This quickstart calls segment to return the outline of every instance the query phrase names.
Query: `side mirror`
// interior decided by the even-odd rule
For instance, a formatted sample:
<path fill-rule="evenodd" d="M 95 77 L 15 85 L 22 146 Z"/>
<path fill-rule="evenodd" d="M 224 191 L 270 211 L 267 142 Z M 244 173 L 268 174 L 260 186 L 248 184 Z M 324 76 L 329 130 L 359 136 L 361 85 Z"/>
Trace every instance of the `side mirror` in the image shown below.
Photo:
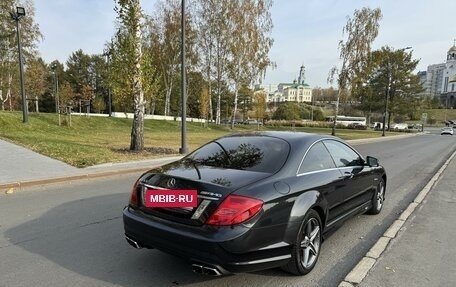
<path fill-rule="evenodd" d="M 370 156 L 367 156 L 366 159 L 367 165 L 369 165 L 371 167 L 377 167 L 379 166 L 379 162 L 378 159 Z"/>

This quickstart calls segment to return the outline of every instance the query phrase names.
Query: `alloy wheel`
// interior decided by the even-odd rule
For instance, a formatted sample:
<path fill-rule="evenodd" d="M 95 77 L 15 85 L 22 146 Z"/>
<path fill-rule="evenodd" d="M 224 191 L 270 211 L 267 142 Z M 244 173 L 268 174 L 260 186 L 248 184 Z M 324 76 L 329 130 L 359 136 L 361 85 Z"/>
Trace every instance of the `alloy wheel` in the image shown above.
<path fill-rule="evenodd" d="M 312 266 L 315 262 L 318 257 L 318 255 L 320 248 L 320 243 L 321 231 L 319 221 L 315 218 L 310 218 L 307 222 L 304 228 L 303 233 L 303 239 L 300 244 L 301 250 L 301 263 L 303 267 L 308 268 Z"/>
<path fill-rule="evenodd" d="M 376 196 L 377 204 L 377 208 L 379 211 L 382 207 L 384 200 L 384 184 L 382 183 L 380 183 L 378 188 Z"/>

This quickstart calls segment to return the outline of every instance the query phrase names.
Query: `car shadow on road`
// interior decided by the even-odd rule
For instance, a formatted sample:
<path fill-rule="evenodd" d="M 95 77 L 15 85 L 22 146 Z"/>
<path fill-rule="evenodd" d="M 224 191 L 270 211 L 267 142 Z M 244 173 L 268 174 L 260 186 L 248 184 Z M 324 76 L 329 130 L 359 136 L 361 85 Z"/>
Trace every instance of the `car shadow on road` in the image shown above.
<path fill-rule="evenodd" d="M 114 194 L 94 197 L 65 203 L 49 210 L 40 217 L 5 231 L 5 235 L 12 244 L 34 254 L 38 254 L 50 261 L 66 269 L 90 278 L 101 280 L 122 286 L 171 286 L 184 285 L 214 280 L 222 280 L 227 277 L 214 277 L 198 275 L 193 273 L 190 266 L 185 260 L 154 250 L 143 249 L 139 250 L 133 248 L 124 240 L 122 220 L 122 208 L 126 199 L 126 194 Z M 43 260 L 40 265 L 44 272 L 50 272 L 53 265 Z M 66 286 L 68 282 L 57 282 L 57 286 L 61 283 Z M 91 280 L 83 278 L 80 280 Z"/>
<path fill-rule="evenodd" d="M 278 268 L 230 276 L 211 277 L 192 273 L 189 262 L 179 258 L 163 253 L 157 250 L 135 249 L 125 242 L 122 219 L 122 210 L 128 197 L 126 193 L 95 196 L 94 197 L 68 202 L 49 209 L 41 216 L 5 231 L 4 235 L 10 243 L 16 247 L 22 248 L 25 252 L 19 252 L 20 260 L 28 262 L 28 253 L 40 255 L 39 264 L 34 264 L 34 273 L 38 269 L 41 274 L 50 274 L 40 281 L 48 286 L 68 286 L 70 282 L 54 281 L 60 278 L 74 278 L 73 272 L 79 274 L 79 286 L 112 285 L 132 287 L 151 286 L 183 286 L 187 285 L 210 286 L 313 286 L 323 278 L 328 278 L 322 286 L 331 286 L 342 278 L 334 278 L 334 270 L 323 263 L 317 264 L 316 269 L 304 277 L 290 275 Z M 323 248 L 321 256 L 329 259 L 338 244 L 329 239 L 325 244 L 331 245 L 334 249 Z M 345 264 L 338 264 L 336 268 L 345 269 L 340 273 L 347 274 Z M 353 255 L 349 254 L 339 260 L 348 262 Z M 56 270 L 54 263 L 69 271 L 67 275 L 64 270 Z M 108 284 L 100 284 L 100 280 Z"/>

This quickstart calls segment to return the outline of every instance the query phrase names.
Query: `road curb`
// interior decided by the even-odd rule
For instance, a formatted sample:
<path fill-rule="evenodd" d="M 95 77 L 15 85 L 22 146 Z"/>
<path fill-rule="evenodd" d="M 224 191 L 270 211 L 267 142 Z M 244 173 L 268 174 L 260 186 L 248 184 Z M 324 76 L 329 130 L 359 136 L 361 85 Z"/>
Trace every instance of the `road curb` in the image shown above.
<path fill-rule="evenodd" d="M 451 161 L 456 155 L 456 150 L 434 175 L 425 187 L 420 192 L 413 201 L 409 205 L 384 233 L 360 261 L 348 274 L 338 286 L 339 287 L 347 287 L 356 286 L 361 283 L 375 264 L 381 255 L 392 242 L 403 225 L 408 219 L 412 213 L 416 210 L 418 206 L 422 204 L 425 197 L 431 190 Z"/>
<path fill-rule="evenodd" d="M 420 136 L 426 134 L 426 132 L 420 132 L 416 133 L 408 133 L 399 135 L 380 137 L 368 138 L 362 139 L 346 140 L 348 143 L 356 145 L 357 144 L 364 144 L 376 142 L 381 142 L 406 138 L 417 136 Z"/>

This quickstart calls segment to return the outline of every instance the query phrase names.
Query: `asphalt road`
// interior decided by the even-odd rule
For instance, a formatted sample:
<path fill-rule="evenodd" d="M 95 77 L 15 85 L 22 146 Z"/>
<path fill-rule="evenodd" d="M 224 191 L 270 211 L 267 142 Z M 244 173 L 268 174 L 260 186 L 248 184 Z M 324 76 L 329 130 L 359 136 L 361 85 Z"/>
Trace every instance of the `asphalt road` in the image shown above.
<path fill-rule="evenodd" d="M 193 274 L 189 265 L 184 261 L 156 250 L 135 250 L 124 241 L 121 213 L 123 207 L 128 199 L 128 195 L 136 176 L 120 176 L 27 190 L 9 195 L 0 195 L 0 286 L 195 286 L 337 286 L 414 197 L 456 147 L 456 137 L 440 136 L 436 131 L 431 134 L 378 143 L 361 144 L 356 147 L 362 154 L 376 156 L 386 168 L 388 175 L 386 203 L 381 214 L 375 216 L 361 215 L 348 221 L 323 243 L 321 256 L 314 270 L 305 277 L 295 277 L 276 269 L 259 272 L 220 277 L 210 277 Z"/>

